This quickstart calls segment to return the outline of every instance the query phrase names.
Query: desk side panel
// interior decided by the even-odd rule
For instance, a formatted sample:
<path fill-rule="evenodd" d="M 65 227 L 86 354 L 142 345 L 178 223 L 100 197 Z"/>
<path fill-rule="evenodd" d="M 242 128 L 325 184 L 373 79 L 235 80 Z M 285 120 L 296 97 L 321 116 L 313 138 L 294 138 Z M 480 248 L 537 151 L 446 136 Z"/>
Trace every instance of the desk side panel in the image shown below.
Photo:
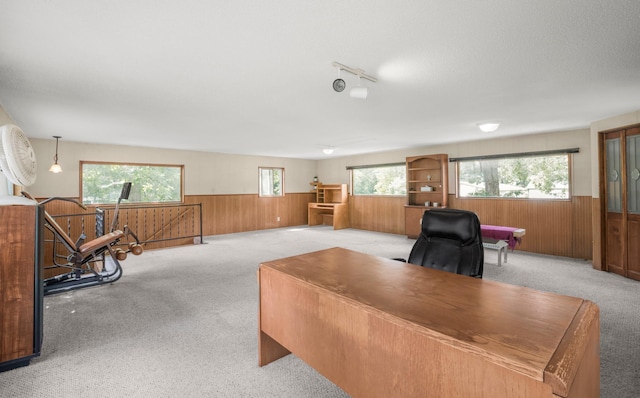
<path fill-rule="evenodd" d="M 263 366 L 280 358 L 289 354 L 291 352 L 284 347 L 264 332 L 262 331 L 263 307 L 267 309 L 266 315 L 274 310 L 268 296 L 263 300 L 261 292 L 259 295 L 258 323 L 258 362 L 259 366 Z M 257 272 L 259 289 L 262 293 L 262 268 L 259 268 Z"/>

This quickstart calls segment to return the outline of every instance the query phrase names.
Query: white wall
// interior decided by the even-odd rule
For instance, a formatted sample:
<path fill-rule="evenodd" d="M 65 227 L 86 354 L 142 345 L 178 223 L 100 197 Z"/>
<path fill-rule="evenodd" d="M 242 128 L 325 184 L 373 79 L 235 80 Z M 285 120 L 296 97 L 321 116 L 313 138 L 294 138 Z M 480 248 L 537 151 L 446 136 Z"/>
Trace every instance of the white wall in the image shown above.
<path fill-rule="evenodd" d="M 7 124 L 15 124 L 15 123 L 8 113 L 5 110 L 0 103 L 0 126 Z"/>
<path fill-rule="evenodd" d="M 64 137 L 59 142 L 59 163 L 63 169 L 63 173 L 55 174 L 48 172 L 55 153 L 55 140 L 30 139 L 38 161 L 37 182 L 27 189 L 33 195 L 39 197 L 49 197 L 54 196 L 75 197 L 79 196 L 79 164 L 81 160 L 99 161 L 183 165 L 185 166 L 185 195 L 206 194 L 258 194 L 258 167 L 285 167 L 285 193 L 307 192 L 311 189 L 309 183 L 315 174 L 316 161 L 295 159 L 238 155 L 178 150 L 159 149 L 127 146 L 90 144 L 66 141 Z"/>
<path fill-rule="evenodd" d="M 525 152 L 575 148 L 579 148 L 579 153 L 573 154 L 573 195 L 580 196 L 591 196 L 591 155 L 592 157 L 590 133 L 589 129 L 577 130 L 528 135 L 433 146 L 428 146 L 406 150 L 393 151 L 323 160 L 318 161 L 318 176 L 321 181 L 327 183 L 349 183 L 349 174 L 345 167 L 350 166 L 404 162 L 406 157 L 428 154 L 446 153 L 450 157 L 461 157 Z M 449 173 L 449 187 L 450 193 L 455 193 L 455 167 L 450 162 Z"/>

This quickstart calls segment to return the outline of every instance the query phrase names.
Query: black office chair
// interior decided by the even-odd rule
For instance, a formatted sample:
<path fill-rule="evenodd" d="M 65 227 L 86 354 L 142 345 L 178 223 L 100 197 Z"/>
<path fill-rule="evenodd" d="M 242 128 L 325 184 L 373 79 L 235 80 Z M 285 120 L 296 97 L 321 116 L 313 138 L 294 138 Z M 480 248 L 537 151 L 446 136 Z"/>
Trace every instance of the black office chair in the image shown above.
<path fill-rule="evenodd" d="M 414 264 L 458 274 L 466 275 L 481 278 L 483 272 L 484 252 L 482 242 L 480 222 L 477 215 L 470 211 L 454 209 L 432 209 L 425 212 L 422 219 L 422 231 L 412 249 L 407 262 Z"/>

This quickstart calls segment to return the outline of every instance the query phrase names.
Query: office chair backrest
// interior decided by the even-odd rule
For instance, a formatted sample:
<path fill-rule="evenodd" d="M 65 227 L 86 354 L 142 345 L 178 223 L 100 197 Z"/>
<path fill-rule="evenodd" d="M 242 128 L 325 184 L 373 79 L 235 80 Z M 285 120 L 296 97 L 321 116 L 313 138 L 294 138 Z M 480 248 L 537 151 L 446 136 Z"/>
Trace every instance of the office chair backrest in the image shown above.
<path fill-rule="evenodd" d="M 480 222 L 476 214 L 470 211 L 453 209 L 434 209 L 425 211 L 422 220 L 422 231 L 409 256 L 408 262 L 414 264 L 454 273 L 482 278 L 484 257 L 481 234 Z"/>

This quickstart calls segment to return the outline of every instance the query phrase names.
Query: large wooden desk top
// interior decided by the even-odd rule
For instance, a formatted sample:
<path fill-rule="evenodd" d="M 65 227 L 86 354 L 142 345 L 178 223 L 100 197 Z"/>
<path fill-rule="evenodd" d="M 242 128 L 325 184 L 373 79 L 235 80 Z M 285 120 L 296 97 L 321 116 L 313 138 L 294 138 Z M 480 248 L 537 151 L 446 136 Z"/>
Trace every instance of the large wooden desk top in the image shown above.
<path fill-rule="evenodd" d="M 448 363 L 448 355 L 439 356 L 438 346 L 446 345 L 465 357 L 464 363 L 474 364 L 465 358 L 480 358 L 484 370 L 476 369 L 472 372 L 487 372 L 479 378 L 491 378 L 491 369 L 506 369 L 551 387 L 554 396 L 599 396 L 599 316 L 597 306 L 589 301 L 491 281 L 457 275 L 338 248 L 325 250 L 263 263 L 259 269 L 261 307 L 260 312 L 261 351 L 259 361 L 263 365 L 291 351 L 354 396 L 358 388 L 349 390 L 352 381 L 341 381 L 345 376 L 331 374 L 325 367 L 338 366 L 317 358 L 312 349 L 304 346 L 304 338 L 287 331 L 287 322 L 301 322 L 309 309 L 318 319 L 317 329 L 331 321 L 343 324 L 329 326 L 323 333 L 352 329 L 348 338 L 355 350 L 371 350 L 373 323 L 369 316 L 390 322 L 394 327 L 378 325 L 393 334 L 382 337 L 386 340 L 378 343 L 390 345 L 388 350 L 404 352 L 394 345 L 401 344 L 404 329 L 421 336 L 418 340 L 407 337 L 408 344 L 421 343 L 400 355 L 410 355 L 399 362 L 412 362 L 413 352 L 427 342 L 435 342 L 422 366 L 444 367 L 454 371 L 457 366 L 461 383 L 471 382 L 462 363 Z M 345 307 L 358 309 L 343 319 L 337 314 L 322 313 L 324 309 L 338 310 Z M 579 365 L 588 358 L 590 362 L 588 375 L 578 374 Z M 269 350 L 270 338 L 285 347 L 285 351 Z M 290 293 L 295 295 L 290 311 L 283 302 Z M 333 304 L 323 307 L 323 297 L 342 303 L 337 307 Z M 286 292 L 289 282 L 295 284 L 294 292 Z M 536 397 L 548 395 L 527 393 L 518 396 Z M 574 386 L 574 378 L 589 386 Z M 585 395 L 585 391 L 597 389 L 594 395 Z M 322 340 L 326 336 L 316 335 L 313 340 Z M 313 300 L 313 305 L 302 301 L 308 299 Z M 287 320 L 287 313 L 297 318 Z M 496 377 L 506 377 L 498 371 Z M 362 332 L 358 328 L 359 324 L 364 325 Z M 310 293 L 309 299 L 303 291 Z"/>

